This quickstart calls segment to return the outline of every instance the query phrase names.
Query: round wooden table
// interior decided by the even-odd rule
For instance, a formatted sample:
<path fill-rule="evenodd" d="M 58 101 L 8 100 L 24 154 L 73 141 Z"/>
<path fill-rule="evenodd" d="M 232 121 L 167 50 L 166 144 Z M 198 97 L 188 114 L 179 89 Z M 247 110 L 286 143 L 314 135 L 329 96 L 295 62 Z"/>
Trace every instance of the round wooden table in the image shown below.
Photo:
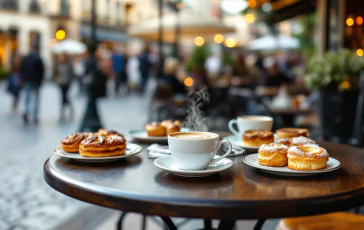
<path fill-rule="evenodd" d="M 231 158 L 234 162 L 233 168 L 210 177 L 198 178 L 186 178 L 175 176 L 154 166 L 153 159 L 148 159 L 145 151 L 135 156 L 111 163 L 88 164 L 52 156 L 44 163 L 44 177 L 47 183 L 56 190 L 71 197 L 87 202 L 98 205 L 128 212 L 133 212 L 164 217 L 181 217 L 225 220 L 225 223 L 233 223 L 238 219 L 262 219 L 288 217 L 326 213 L 358 207 L 364 203 L 364 151 L 362 150 L 343 145 L 321 142 L 320 145 L 327 149 L 331 156 L 339 160 L 343 166 L 338 170 L 333 172 L 307 177 L 285 177 L 268 174 L 244 164 L 242 160 L 244 155 Z M 228 229 L 229 224 L 223 225 L 220 229 Z M 163 219 L 167 222 L 171 219 Z"/>

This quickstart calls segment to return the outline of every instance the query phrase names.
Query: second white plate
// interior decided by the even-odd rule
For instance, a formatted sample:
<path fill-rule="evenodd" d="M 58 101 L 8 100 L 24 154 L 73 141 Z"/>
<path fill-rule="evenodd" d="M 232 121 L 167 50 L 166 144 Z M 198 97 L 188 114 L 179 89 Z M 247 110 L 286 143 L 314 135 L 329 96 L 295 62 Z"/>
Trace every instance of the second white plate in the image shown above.
<path fill-rule="evenodd" d="M 168 139 L 167 136 L 158 137 L 148 136 L 147 132 L 144 130 L 130 130 L 129 133 L 129 135 L 137 141 L 150 142 L 167 142 Z M 181 132 L 185 132 L 190 131 L 190 129 L 182 127 L 181 130 Z"/>
<path fill-rule="evenodd" d="M 231 142 L 231 144 L 236 146 L 241 147 L 250 152 L 257 152 L 259 148 L 259 146 L 247 146 L 243 145 L 243 142 L 241 138 L 237 136 L 233 135 L 229 136 L 223 138 L 228 141 Z"/>
<path fill-rule="evenodd" d="M 329 157 L 326 168 L 319 170 L 294 170 L 290 169 L 286 166 L 287 167 L 273 167 L 265 166 L 258 164 L 258 153 L 254 154 L 251 154 L 244 157 L 243 161 L 248 165 L 266 172 L 272 174 L 287 176 L 309 176 L 321 173 L 324 173 L 332 171 L 339 169 L 341 165 L 339 161 L 333 158 Z"/>
<path fill-rule="evenodd" d="M 82 156 L 78 153 L 70 153 L 66 152 L 60 147 L 54 148 L 53 153 L 61 157 L 67 158 L 83 162 L 106 162 L 113 161 L 132 156 L 141 152 L 143 149 L 142 147 L 136 144 L 131 143 L 127 143 L 125 154 L 117 156 L 105 157 L 86 157 Z"/>

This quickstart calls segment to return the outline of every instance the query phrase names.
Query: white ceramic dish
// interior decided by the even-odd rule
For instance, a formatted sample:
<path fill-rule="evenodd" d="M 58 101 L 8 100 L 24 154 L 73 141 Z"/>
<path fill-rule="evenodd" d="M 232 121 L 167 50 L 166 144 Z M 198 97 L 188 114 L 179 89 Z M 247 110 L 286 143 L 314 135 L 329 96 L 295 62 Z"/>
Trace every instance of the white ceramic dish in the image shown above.
<path fill-rule="evenodd" d="M 247 146 L 243 145 L 242 139 L 238 136 L 232 135 L 230 136 L 224 137 L 224 139 L 230 141 L 230 143 L 234 146 L 236 146 L 244 148 L 246 151 L 251 152 L 257 152 L 259 148 L 259 146 Z"/>
<path fill-rule="evenodd" d="M 213 164 L 211 164 L 204 170 L 189 171 L 185 170 L 179 169 L 177 165 L 174 161 L 172 157 L 173 156 L 164 156 L 166 157 L 161 157 L 157 159 L 154 161 L 154 165 L 159 168 L 167 171 L 175 175 L 185 177 L 203 177 L 212 175 L 226 170 L 230 168 L 233 164 L 232 160 L 225 158 L 224 158 L 217 162 Z M 220 156 L 216 155 L 215 158 L 219 157 Z"/>
<path fill-rule="evenodd" d="M 131 143 L 127 143 L 126 150 L 124 155 L 107 157 L 84 157 L 77 153 L 70 153 L 66 152 L 60 147 L 54 148 L 53 153 L 61 157 L 66 158 L 67 158 L 83 162 L 108 162 L 117 160 L 135 155 L 141 152 L 143 149 L 142 147 L 136 144 Z"/>
<path fill-rule="evenodd" d="M 144 130 L 130 130 L 129 132 L 129 136 L 130 136 L 136 140 L 136 141 L 151 142 L 167 142 L 168 140 L 167 136 L 159 137 L 154 137 L 148 136 L 146 131 Z M 190 129 L 182 127 L 181 129 L 181 133 L 182 132 L 190 131 Z"/>
<path fill-rule="evenodd" d="M 310 176 L 315 175 L 320 173 L 324 173 L 332 171 L 339 169 L 341 165 L 339 161 L 335 159 L 330 157 L 327 163 L 327 167 L 323 169 L 319 170 L 292 170 L 287 167 L 273 167 L 265 166 L 258 164 L 258 153 L 254 154 L 252 154 L 245 156 L 243 160 L 246 164 L 250 166 L 261 170 L 268 173 L 277 175 L 288 176 Z"/>

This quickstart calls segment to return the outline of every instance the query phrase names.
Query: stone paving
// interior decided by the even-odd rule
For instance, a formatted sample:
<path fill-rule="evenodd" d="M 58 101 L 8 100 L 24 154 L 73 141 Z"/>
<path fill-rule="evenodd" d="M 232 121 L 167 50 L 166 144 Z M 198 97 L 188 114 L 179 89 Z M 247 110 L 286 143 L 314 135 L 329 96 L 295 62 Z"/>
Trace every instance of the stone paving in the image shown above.
<path fill-rule="evenodd" d="M 0 159 L 0 230 L 40 230 L 51 229 L 63 222 L 82 209 L 92 206 L 68 197 L 57 192 L 47 185 L 43 178 L 43 164 L 50 155 L 53 148 L 58 145 L 61 139 L 68 134 L 77 130 L 84 110 L 85 98 L 78 95 L 74 86 L 70 94 L 76 109 L 75 120 L 69 123 L 58 123 L 59 111 L 60 92 L 55 85 L 48 83 L 44 85 L 41 91 L 41 101 L 40 124 L 24 126 L 21 119 L 20 112 L 15 113 L 10 111 L 11 99 L 5 92 L 6 84 L 0 83 Z M 140 127 L 146 120 L 147 100 L 139 95 L 123 97 L 109 97 L 100 101 L 100 114 L 105 127 L 119 130 L 125 133 L 131 128 Z M 24 103 L 20 103 L 20 111 Z"/>

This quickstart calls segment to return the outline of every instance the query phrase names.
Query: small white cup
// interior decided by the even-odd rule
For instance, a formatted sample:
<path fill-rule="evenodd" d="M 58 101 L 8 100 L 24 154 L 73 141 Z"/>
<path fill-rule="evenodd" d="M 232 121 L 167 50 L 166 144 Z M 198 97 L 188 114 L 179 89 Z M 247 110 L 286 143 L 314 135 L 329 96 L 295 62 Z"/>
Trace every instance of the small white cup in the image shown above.
<path fill-rule="evenodd" d="M 231 153 L 232 147 L 231 142 L 224 140 L 219 142 L 219 135 L 214 133 L 206 132 L 177 132 L 179 133 L 168 134 L 168 143 L 171 155 L 176 163 L 180 169 L 187 170 L 202 170 L 206 169 L 208 165 L 216 162 L 226 157 Z M 215 156 L 217 151 L 220 147 L 222 143 L 227 143 L 229 147 L 228 151 L 220 157 L 213 160 L 214 156 Z M 177 137 L 181 134 L 185 134 L 200 135 L 207 137 L 199 139 L 197 138 L 189 139 Z"/>
<path fill-rule="evenodd" d="M 228 124 L 229 128 L 229 129 L 234 135 L 241 136 L 245 131 L 250 130 L 266 130 L 270 131 L 272 129 L 273 123 L 273 118 L 268 116 L 241 116 L 236 119 L 230 120 Z M 237 131 L 234 127 L 234 125 L 237 125 Z"/>

